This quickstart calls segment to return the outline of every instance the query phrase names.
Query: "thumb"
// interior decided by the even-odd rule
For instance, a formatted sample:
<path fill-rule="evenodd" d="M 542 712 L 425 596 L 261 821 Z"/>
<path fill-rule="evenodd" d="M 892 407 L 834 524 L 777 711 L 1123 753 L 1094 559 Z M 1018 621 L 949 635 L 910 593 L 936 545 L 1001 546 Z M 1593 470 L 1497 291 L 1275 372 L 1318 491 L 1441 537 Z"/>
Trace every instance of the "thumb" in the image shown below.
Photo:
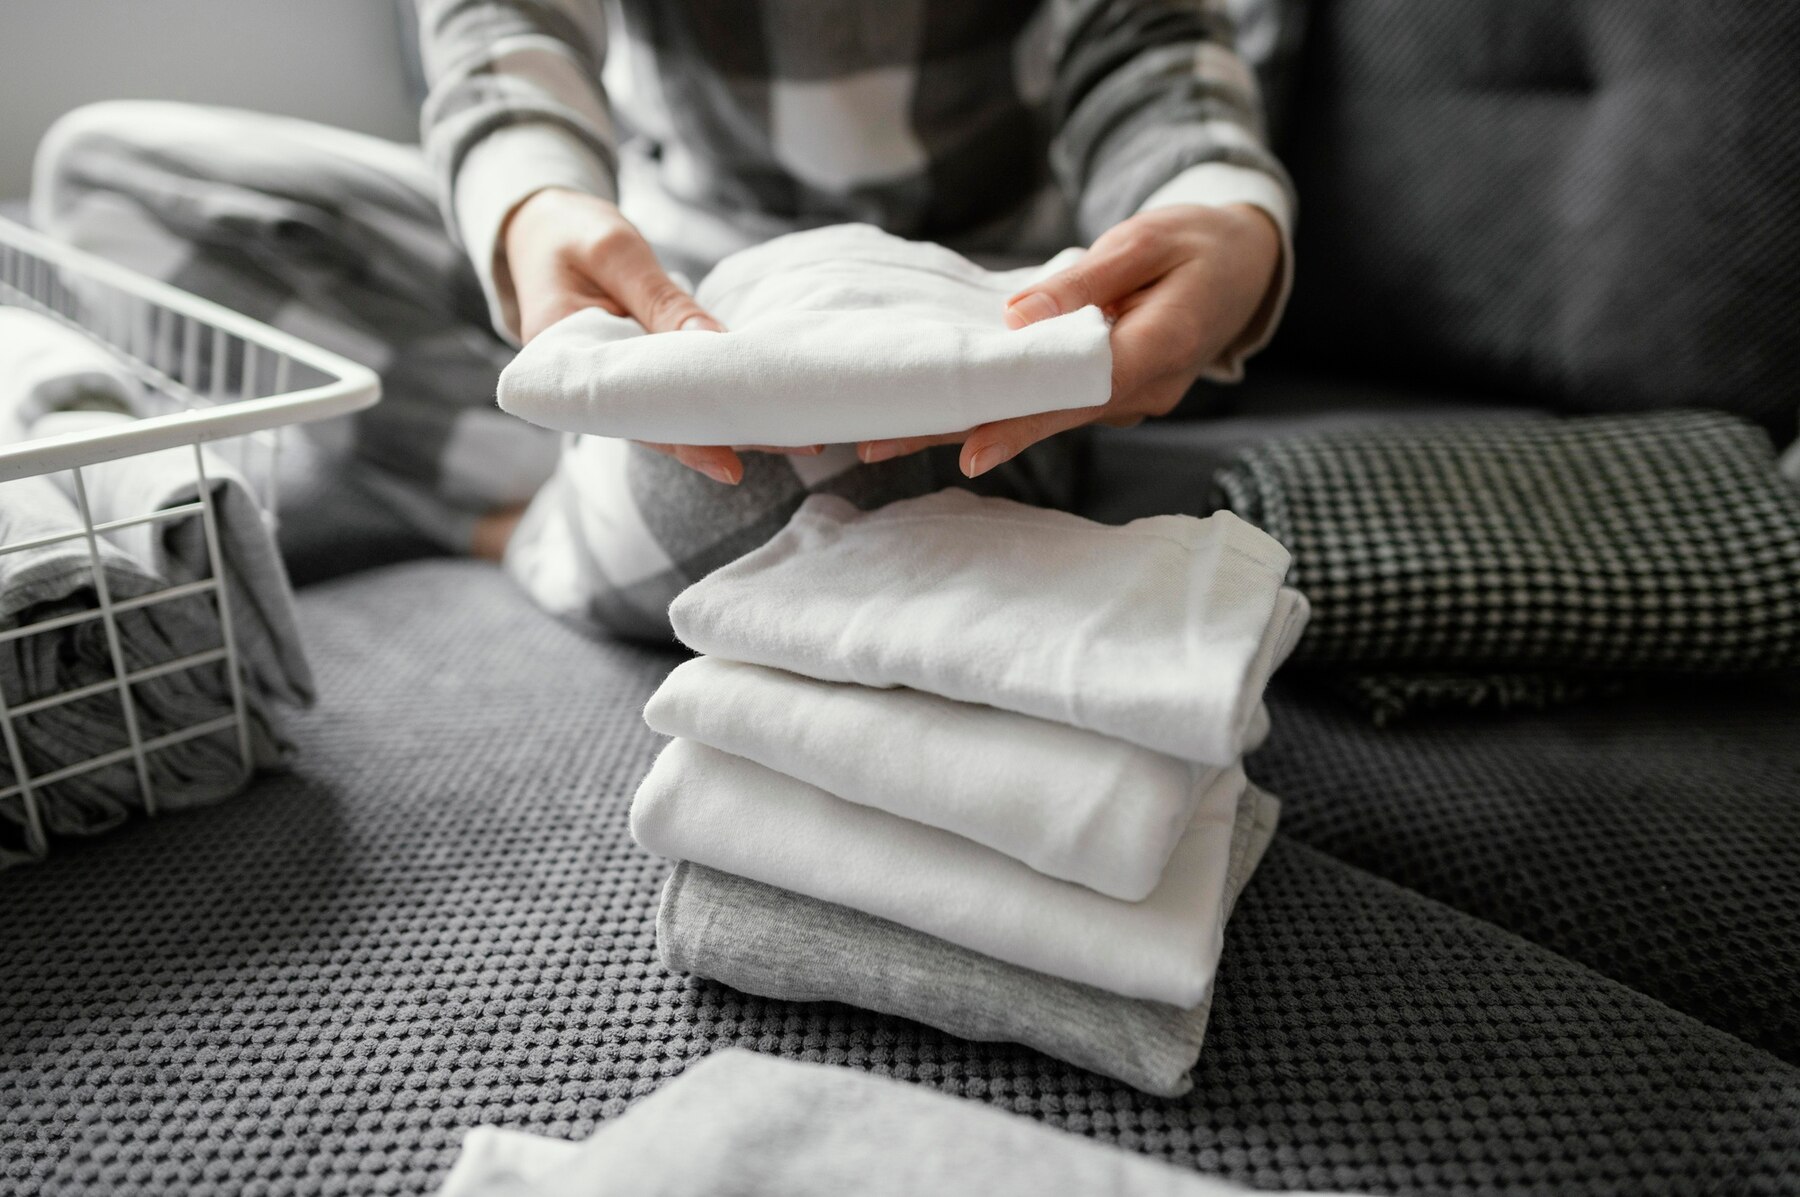
<path fill-rule="evenodd" d="M 640 238 L 615 253 L 608 265 L 614 292 L 628 314 L 651 332 L 686 331 L 723 331 L 723 326 L 664 272 L 649 245 Z"/>
<path fill-rule="evenodd" d="M 1163 255 L 1153 246 L 1135 238 L 1115 244 L 1098 243 L 1068 267 L 1016 293 L 1007 302 L 1003 317 L 1008 327 L 1016 329 L 1091 305 L 1104 308 L 1153 280 L 1163 271 Z"/>

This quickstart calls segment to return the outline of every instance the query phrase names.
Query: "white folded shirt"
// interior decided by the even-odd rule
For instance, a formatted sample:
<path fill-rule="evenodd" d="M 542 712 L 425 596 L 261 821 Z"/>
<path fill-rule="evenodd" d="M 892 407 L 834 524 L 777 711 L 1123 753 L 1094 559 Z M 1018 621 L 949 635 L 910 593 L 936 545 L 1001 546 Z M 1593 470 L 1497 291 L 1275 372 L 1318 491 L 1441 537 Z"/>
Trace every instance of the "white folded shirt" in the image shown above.
<path fill-rule="evenodd" d="M 807 782 L 843 799 L 949 831 L 1023 862 L 1038 871 L 1129 902 L 1151 894 L 1198 805 L 1218 791 L 1234 801 L 1246 787 L 1242 765 L 1198 766 L 1111 737 L 991 707 L 959 702 L 909 689 L 879 689 L 816 680 L 764 667 L 704 656 L 675 669 L 645 707 L 645 719 L 656 732 L 696 741 Z"/>
<path fill-rule="evenodd" d="M 1041 267 L 991 273 L 942 246 L 897 238 L 866 225 L 840 225 L 779 237 L 726 258 L 706 277 L 694 296 L 728 331 L 647 333 L 636 321 L 592 308 L 570 316 L 535 337 L 501 375 L 498 397 L 504 411 L 557 430 L 663 443 L 801 445 L 953 433 L 995 420 L 1105 403 L 1111 387 L 1110 329 L 1100 310 L 1091 306 L 1014 331 L 1004 325 L 1004 300 L 1022 288 L 1069 263 L 1080 251 L 1068 251 Z"/>
<path fill-rule="evenodd" d="M 1225 889 L 1237 800 L 1222 786 L 1204 795 L 1156 890 L 1141 903 L 1124 902 L 1055 878 L 960 836 L 843 799 L 739 757 L 679 738 L 666 747 L 637 793 L 630 815 L 636 842 L 659 855 L 694 862 L 885 918 L 1005 962 L 1124 995 L 1191 1008 L 1209 996 L 1222 946 Z"/>
<path fill-rule="evenodd" d="M 1227 766 L 1239 758 L 1268 678 L 1297 640 L 1310 610 L 1301 595 L 1281 585 L 1290 555 L 1269 536 L 1225 511 L 1206 518 L 1157 516 L 1114 527 L 1058 512 L 951 489 L 864 513 L 836 496 L 812 496 L 771 541 L 688 588 L 671 604 L 670 619 L 679 638 L 702 653 L 778 668 L 816 678 L 878 687 L 901 686 L 1093 730 L 1187 760 Z"/>

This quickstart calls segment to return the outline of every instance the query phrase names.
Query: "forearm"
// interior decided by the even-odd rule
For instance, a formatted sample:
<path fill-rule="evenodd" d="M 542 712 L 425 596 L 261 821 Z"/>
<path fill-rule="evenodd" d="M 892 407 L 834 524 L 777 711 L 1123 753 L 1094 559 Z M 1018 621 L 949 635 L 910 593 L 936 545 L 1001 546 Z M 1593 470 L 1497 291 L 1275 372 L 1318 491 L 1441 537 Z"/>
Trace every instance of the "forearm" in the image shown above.
<path fill-rule="evenodd" d="M 447 224 L 469 253 L 486 293 L 496 327 L 509 336 L 519 337 L 518 309 L 499 237 L 506 219 L 522 200 L 547 187 L 561 187 L 610 199 L 616 194 L 615 134 L 599 77 L 605 50 L 604 14 L 600 3 L 562 3 L 557 0 L 418 0 L 422 56 L 430 89 L 422 115 L 423 144 L 439 180 Z"/>
<path fill-rule="evenodd" d="M 1253 72 L 1234 51 L 1234 28 L 1221 0 L 1200 4 L 1155 0 L 1053 0 L 1052 168 L 1076 210 L 1081 230 L 1090 240 L 1137 213 L 1184 203 L 1221 207 L 1244 203 L 1264 211 L 1282 236 L 1281 265 L 1264 306 L 1223 358 L 1206 371 L 1208 377 L 1228 381 L 1241 375 L 1241 361 L 1268 340 L 1279 318 L 1291 281 L 1294 199 L 1291 181 L 1266 144 L 1261 98 Z"/>

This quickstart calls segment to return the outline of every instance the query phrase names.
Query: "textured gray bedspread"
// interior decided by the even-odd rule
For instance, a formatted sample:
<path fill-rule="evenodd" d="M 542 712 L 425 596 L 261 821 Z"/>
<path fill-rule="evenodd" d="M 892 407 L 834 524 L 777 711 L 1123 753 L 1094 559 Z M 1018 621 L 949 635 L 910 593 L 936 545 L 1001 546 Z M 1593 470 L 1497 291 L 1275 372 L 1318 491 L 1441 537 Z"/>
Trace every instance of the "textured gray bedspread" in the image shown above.
<path fill-rule="evenodd" d="M 302 603 L 325 697 L 301 728 L 301 767 L 217 808 L 140 824 L 0 880 L 10 941 L 0 978 L 0 1190 L 11 1192 L 425 1193 L 443 1177 L 465 1126 L 487 1121 L 572 1137 L 724 1044 L 891 1073 L 1250 1184 L 1380 1191 L 1668 1191 L 1775 1192 L 1800 1190 L 1800 1069 L 1566 958 L 1285 838 L 1278 840 L 1233 919 L 1210 1039 L 1189 1098 L 1160 1102 L 1020 1049 L 960 1042 L 903 1022 L 838 1007 L 775 1004 L 666 974 L 654 960 L 653 916 L 665 865 L 634 848 L 626 832 L 626 802 L 658 745 L 637 714 L 673 657 L 585 640 L 537 616 L 498 574 L 470 563 L 433 562 L 392 568 L 308 590 Z"/>

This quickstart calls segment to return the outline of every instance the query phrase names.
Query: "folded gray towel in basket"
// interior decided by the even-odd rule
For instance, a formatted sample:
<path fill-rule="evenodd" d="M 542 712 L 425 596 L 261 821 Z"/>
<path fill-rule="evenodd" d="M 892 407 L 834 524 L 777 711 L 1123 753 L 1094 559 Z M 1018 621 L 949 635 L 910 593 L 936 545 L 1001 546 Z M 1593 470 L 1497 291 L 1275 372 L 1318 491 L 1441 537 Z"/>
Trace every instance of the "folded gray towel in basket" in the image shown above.
<path fill-rule="evenodd" d="M 197 513 L 115 529 L 94 538 L 107 598 L 126 607 L 105 620 L 88 539 L 83 530 L 72 477 L 65 472 L 0 483 L 0 547 L 47 541 L 0 555 L 0 637 L 0 670 L 0 693 L 12 714 L 10 742 L 0 747 L 0 794 L 18 786 L 14 752 L 26 767 L 42 832 L 49 837 L 99 833 L 116 825 L 144 801 L 116 676 L 112 632 L 126 671 L 152 670 L 226 645 L 217 593 L 207 590 L 133 607 L 135 601 L 212 574 L 204 526 Z M 244 685 L 245 719 L 252 767 L 278 765 L 287 752 L 277 728 L 278 706 L 310 704 L 314 687 L 295 624 L 288 582 L 254 496 L 242 476 L 208 451 L 205 468 L 218 532 L 223 580 Z M 235 704 L 223 658 L 143 677 L 129 687 L 139 739 L 154 748 L 145 757 L 145 772 L 158 808 L 173 809 L 213 802 L 239 790 L 248 778 L 234 722 Z M 183 448 L 96 464 L 82 470 L 91 518 L 96 525 L 198 502 L 202 493 L 193 450 Z M 15 377 L 0 376 L 0 426 L 29 419 L 32 436 L 47 436 L 134 417 L 117 412 L 25 412 L 46 393 L 40 384 L 26 392 Z M 45 848 L 21 791 L 0 799 L 0 867 L 43 856 Z M 180 740 L 180 732 L 212 724 L 213 731 Z M 101 757 L 110 763 L 59 776 Z"/>

